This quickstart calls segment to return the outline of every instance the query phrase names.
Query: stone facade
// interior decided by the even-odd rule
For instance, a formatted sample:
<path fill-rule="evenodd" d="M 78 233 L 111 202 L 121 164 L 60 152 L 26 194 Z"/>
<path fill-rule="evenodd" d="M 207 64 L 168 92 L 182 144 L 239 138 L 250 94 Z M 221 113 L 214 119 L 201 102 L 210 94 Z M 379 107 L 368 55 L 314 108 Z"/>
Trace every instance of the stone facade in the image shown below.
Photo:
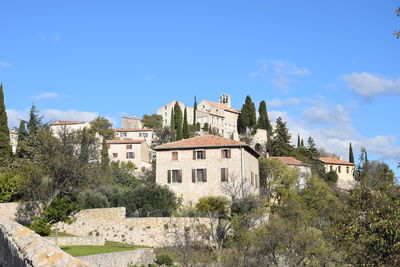
<path fill-rule="evenodd" d="M 57 267 L 68 266 L 72 267 L 95 266 L 82 260 L 79 260 L 64 252 L 57 247 L 47 242 L 34 232 L 23 226 L 15 222 L 10 221 L 0 217 L 0 266 L 21 267 L 35 267 L 33 266 L 42 267 Z"/>
<path fill-rule="evenodd" d="M 131 265 L 139 265 L 137 266 L 143 265 L 148 266 L 146 265 L 154 263 L 155 259 L 155 254 L 154 249 L 150 248 L 143 248 L 127 251 L 101 254 L 78 257 L 78 259 L 83 260 L 92 264 L 98 267 L 127 267 Z"/>
<path fill-rule="evenodd" d="M 324 164 L 326 174 L 327 172 L 333 171 L 337 173 L 338 175 L 337 187 L 344 190 L 348 190 L 352 188 L 353 188 L 356 183 L 355 179 L 354 178 L 354 170 L 355 166 L 354 163 L 352 163 L 335 158 L 322 158 L 318 159 Z"/>
<path fill-rule="evenodd" d="M 11 144 L 13 154 L 17 153 L 16 152 L 17 147 L 18 143 L 18 132 L 13 130 L 11 131 L 10 132 L 10 146 Z"/>
<path fill-rule="evenodd" d="M 187 109 L 188 123 L 189 124 L 193 124 L 193 116 L 194 112 L 193 107 L 187 106 L 183 103 L 179 101 L 178 101 L 173 101 L 161 107 L 157 110 L 157 114 L 162 116 L 163 118 L 163 125 L 165 126 L 169 126 L 171 122 L 171 115 L 172 109 L 173 109 L 176 102 L 178 102 L 179 105 L 182 111 L 182 116 L 184 113 L 185 108 Z"/>
<path fill-rule="evenodd" d="M 71 132 L 73 132 L 84 129 L 85 128 L 90 128 L 90 123 L 88 122 L 82 121 L 56 121 L 50 125 L 50 129 L 52 132 L 54 136 L 59 137 L 59 134 L 64 131 Z"/>
<path fill-rule="evenodd" d="M 122 117 L 121 127 L 124 129 L 142 129 L 143 127 L 141 121 L 141 119 L 134 117 Z"/>
<path fill-rule="evenodd" d="M 218 137 L 206 136 L 202 136 L 171 143 L 166 146 L 162 145 L 154 148 L 157 152 L 156 182 L 162 185 L 166 185 L 179 196 L 182 196 L 185 204 L 197 202 L 199 198 L 209 196 L 225 196 L 227 195 L 224 189 L 229 182 L 233 180 L 247 181 L 251 186 L 251 190 L 253 194 L 259 194 L 259 171 L 258 154 L 252 149 L 244 143 Z M 205 144 L 210 144 L 209 139 L 213 142 L 226 142 L 234 144 L 232 145 L 224 145 L 202 146 Z M 188 147 L 182 147 L 181 143 L 197 143 Z M 197 153 L 203 151 L 204 159 L 198 158 Z M 206 176 L 205 180 L 202 176 Z"/>
<path fill-rule="evenodd" d="M 103 237 L 87 236 L 80 237 L 70 236 L 63 237 L 65 236 L 61 237 L 44 237 L 43 239 L 50 243 L 54 245 L 61 246 L 104 246 L 105 244 L 105 240 Z"/>
<path fill-rule="evenodd" d="M 146 140 L 148 146 L 151 146 L 154 138 L 154 133 L 153 129 L 145 129 L 125 128 L 123 129 L 114 129 L 117 139 L 126 138 L 135 140 L 142 139 Z"/>
<path fill-rule="evenodd" d="M 174 244 L 176 240 L 176 232 L 181 233 L 186 226 L 192 228 L 200 224 L 209 225 L 209 220 L 205 218 L 171 217 L 157 217 L 135 218 L 125 218 L 126 209 L 123 207 L 118 208 L 113 208 L 91 209 L 83 210 L 75 214 L 76 221 L 72 224 L 58 223 L 56 226 L 58 230 L 64 232 L 78 236 L 86 236 L 88 235 L 104 237 L 106 240 L 146 246 L 159 247 L 169 246 Z"/>

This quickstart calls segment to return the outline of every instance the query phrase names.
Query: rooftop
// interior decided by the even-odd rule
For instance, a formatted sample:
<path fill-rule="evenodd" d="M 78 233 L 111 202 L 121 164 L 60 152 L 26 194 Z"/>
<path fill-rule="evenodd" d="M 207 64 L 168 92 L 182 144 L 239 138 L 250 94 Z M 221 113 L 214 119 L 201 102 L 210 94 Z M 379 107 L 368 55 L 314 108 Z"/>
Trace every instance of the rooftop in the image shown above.
<path fill-rule="evenodd" d="M 271 158 L 275 158 L 280 160 L 287 165 L 300 166 L 310 166 L 310 164 L 303 162 L 293 157 L 269 157 Z"/>
<path fill-rule="evenodd" d="M 83 124 L 87 122 L 85 121 L 65 121 L 57 120 L 59 121 L 55 121 L 50 125 L 54 126 L 59 125 L 68 125 Z"/>
<path fill-rule="evenodd" d="M 153 131 L 153 129 L 146 128 L 140 129 L 124 129 L 120 128 L 118 129 L 113 129 L 114 131 L 119 132 L 138 132 L 149 131 Z"/>
<path fill-rule="evenodd" d="M 330 164 L 343 165 L 349 165 L 354 166 L 354 163 L 353 163 L 339 159 L 335 158 L 327 157 L 322 157 L 318 159 L 320 160 L 320 161 L 326 164 Z"/>
<path fill-rule="evenodd" d="M 168 149 L 183 148 L 208 147 L 218 147 L 241 146 L 247 146 L 247 144 L 243 142 L 233 140 L 224 138 L 218 136 L 210 135 L 203 135 L 205 136 L 200 136 L 196 137 L 168 143 L 160 145 L 154 148 L 156 150 Z"/>
<path fill-rule="evenodd" d="M 142 120 L 142 119 L 132 116 L 133 117 L 123 116 L 122 118 L 132 119 L 141 120 Z"/>
<path fill-rule="evenodd" d="M 130 139 L 116 139 L 114 140 L 106 140 L 106 143 L 109 144 L 140 144 L 146 141 L 143 139 L 136 140 Z"/>
<path fill-rule="evenodd" d="M 220 103 L 216 103 L 211 101 L 205 100 L 205 102 L 212 106 L 216 108 L 218 108 L 228 111 L 235 113 L 240 113 L 240 111 L 236 109 L 232 108 L 229 107 L 225 105 Z"/>

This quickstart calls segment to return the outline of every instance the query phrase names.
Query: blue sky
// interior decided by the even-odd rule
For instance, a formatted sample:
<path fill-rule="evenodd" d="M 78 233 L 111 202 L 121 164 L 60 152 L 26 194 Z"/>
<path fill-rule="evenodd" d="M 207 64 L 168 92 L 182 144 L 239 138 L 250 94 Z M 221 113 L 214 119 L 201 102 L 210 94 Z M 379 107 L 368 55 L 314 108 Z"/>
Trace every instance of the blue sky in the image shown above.
<path fill-rule="evenodd" d="M 395 9 L 400 5 L 398 1 L 357 1 L 353 0 L 341 1 L 299 0 L 285 1 L 260 0 L 256 1 L 34 1 L 2 0 L 0 4 L 2 16 L 0 27 L 0 79 L 4 87 L 10 126 L 14 127 L 33 102 L 50 119 L 88 120 L 97 115 L 107 116 L 119 127 L 121 114 L 141 116 L 155 112 L 159 106 L 176 99 L 192 105 L 195 94 L 200 99 L 216 100 L 221 93 L 231 94 L 234 107 L 240 108 L 248 93 L 256 103 L 266 99 L 271 119 L 283 116 L 295 138 L 299 132 L 304 139 L 309 135 L 313 136 L 319 146 L 346 157 L 348 142 L 352 141 L 357 152 L 362 145 L 366 147 L 372 159 L 386 160 L 393 168 L 400 159 L 399 122 L 400 88 L 400 62 L 395 55 L 399 51 L 400 41 L 392 35 L 400 26 L 400 18 L 395 16 Z"/>

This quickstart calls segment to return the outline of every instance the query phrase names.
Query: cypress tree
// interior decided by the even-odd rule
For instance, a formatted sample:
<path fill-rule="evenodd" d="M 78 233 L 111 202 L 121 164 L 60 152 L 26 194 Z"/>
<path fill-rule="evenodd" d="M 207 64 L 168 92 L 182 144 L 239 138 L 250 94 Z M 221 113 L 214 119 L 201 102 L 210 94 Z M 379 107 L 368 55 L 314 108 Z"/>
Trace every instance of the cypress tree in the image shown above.
<path fill-rule="evenodd" d="M 184 113 L 184 118 L 183 122 L 182 131 L 183 139 L 185 139 L 189 138 L 189 129 L 187 117 L 187 110 L 185 106 Z"/>
<path fill-rule="evenodd" d="M 109 165 L 109 157 L 108 150 L 105 137 L 104 139 L 103 137 L 102 145 L 101 156 L 101 165 L 103 170 L 107 169 Z"/>
<path fill-rule="evenodd" d="M 42 126 L 42 117 L 39 116 L 39 113 L 34 104 L 32 104 L 31 111 L 30 109 L 29 116 L 28 127 L 29 135 L 35 135 L 37 132 L 40 126 Z"/>
<path fill-rule="evenodd" d="M 171 115 L 170 132 L 170 142 L 172 142 L 176 141 L 176 133 L 175 124 L 174 113 L 174 109 L 173 107 L 171 111 Z"/>
<path fill-rule="evenodd" d="M 20 120 L 20 124 L 18 130 L 18 140 L 21 141 L 25 140 L 27 138 L 28 134 L 26 128 L 26 121 L 22 120 Z"/>
<path fill-rule="evenodd" d="M 176 140 L 178 141 L 183 139 L 183 135 L 182 128 L 183 120 L 182 111 L 180 107 L 178 102 L 176 102 L 174 108 L 174 119 L 176 134 Z"/>
<path fill-rule="evenodd" d="M 194 105 L 193 120 L 193 126 L 196 126 L 196 120 L 197 118 L 196 119 L 197 104 L 197 100 L 195 95 L 194 100 Z"/>
<path fill-rule="evenodd" d="M 297 146 L 299 148 L 301 146 L 300 137 L 298 133 Z"/>
<path fill-rule="evenodd" d="M 241 112 L 239 115 L 238 120 L 238 127 L 239 133 L 243 134 L 247 133 L 248 130 L 251 131 L 256 128 L 257 124 L 256 115 L 256 111 L 255 106 L 251 99 L 251 98 L 248 94 L 246 97 L 245 103 L 242 107 Z"/>
<path fill-rule="evenodd" d="M 271 152 L 272 156 L 291 156 L 293 148 L 290 143 L 291 134 L 289 132 L 286 126 L 286 122 L 283 122 L 281 118 L 279 117 L 276 122 L 276 128 L 274 132 L 274 137 L 272 141 L 271 148 Z"/>
<path fill-rule="evenodd" d="M 301 141 L 301 147 L 304 147 L 304 142 L 302 138 Z"/>
<path fill-rule="evenodd" d="M 349 148 L 349 162 L 354 163 L 354 156 L 351 142 L 350 141 Z"/>
<path fill-rule="evenodd" d="M 9 132 L 7 115 L 5 106 L 4 101 L 4 96 L 3 87 L 1 83 L 0 86 L 0 158 L 5 159 L 10 158 L 12 154 L 12 150 L 10 142 L 10 136 Z"/>
<path fill-rule="evenodd" d="M 266 105 L 265 101 L 261 101 L 259 107 L 259 116 L 257 124 L 257 128 L 267 130 L 267 116 Z"/>

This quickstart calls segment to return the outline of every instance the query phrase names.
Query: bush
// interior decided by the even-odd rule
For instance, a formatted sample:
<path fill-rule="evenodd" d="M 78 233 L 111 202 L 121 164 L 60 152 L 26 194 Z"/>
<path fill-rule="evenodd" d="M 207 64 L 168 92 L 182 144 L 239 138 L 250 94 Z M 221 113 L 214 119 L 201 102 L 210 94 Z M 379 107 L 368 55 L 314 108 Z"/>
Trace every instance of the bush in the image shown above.
<path fill-rule="evenodd" d="M 109 207 L 109 203 L 107 197 L 107 196 L 96 190 L 85 190 L 78 195 L 78 202 L 82 208 L 86 209 L 95 208 L 104 208 Z"/>
<path fill-rule="evenodd" d="M 325 174 L 325 180 L 329 183 L 333 183 L 333 184 L 337 183 L 338 179 L 338 175 L 335 171 L 331 171 Z"/>
<path fill-rule="evenodd" d="M 35 219 L 31 225 L 30 228 L 31 229 L 38 234 L 42 236 L 47 236 L 50 234 L 51 230 L 51 225 L 44 219 L 39 217 L 35 217 Z"/>
<path fill-rule="evenodd" d="M 156 260 L 155 262 L 160 265 L 172 266 L 173 265 L 173 261 L 171 257 L 169 255 L 161 254 L 163 255 L 158 255 L 156 256 Z"/>

